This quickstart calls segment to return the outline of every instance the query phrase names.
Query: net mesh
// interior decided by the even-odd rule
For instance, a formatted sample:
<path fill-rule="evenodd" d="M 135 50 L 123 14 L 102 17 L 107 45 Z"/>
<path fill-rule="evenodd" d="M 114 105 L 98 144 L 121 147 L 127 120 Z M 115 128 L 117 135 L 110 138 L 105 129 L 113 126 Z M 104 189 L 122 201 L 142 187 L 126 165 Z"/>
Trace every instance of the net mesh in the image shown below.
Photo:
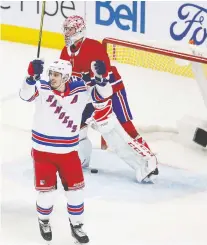
<path fill-rule="evenodd" d="M 143 42 L 135 43 L 127 42 L 115 39 L 105 39 L 102 44 L 107 48 L 107 52 L 111 61 L 119 70 L 127 89 L 127 96 L 133 116 L 133 121 L 136 127 L 143 132 L 170 132 L 177 133 L 177 123 L 183 116 L 188 115 L 198 118 L 203 118 L 207 113 L 207 54 L 202 49 L 192 45 L 181 46 L 174 43 L 169 44 L 164 43 L 148 42 Z M 139 45 L 143 45 L 147 47 L 151 47 L 151 50 L 144 50 L 140 49 Z M 167 52 L 153 52 L 152 48 Z M 178 54 L 179 57 L 175 57 L 174 53 Z M 195 58 L 196 55 L 196 61 L 192 62 Z M 194 65 L 196 62 L 196 68 Z"/>
<path fill-rule="evenodd" d="M 164 72 L 168 72 L 175 75 L 178 75 L 191 78 L 194 78 L 194 74 L 192 69 L 192 65 L 189 61 L 176 58 L 166 55 L 141 50 L 134 46 L 135 47 L 129 47 L 131 46 L 126 47 L 121 45 L 121 44 L 116 45 L 118 44 L 107 43 L 107 41 L 106 40 L 107 46 L 107 51 L 109 56 L 112 61 L 116 61 L 123 64 L 127 64 L 154 70 Z M 202 68 L 206 78 L 207 78 L 207 64 L 202 64 Z M 181 48 L 180 46 L 181 51 L 183 50 L 182 46 Z M 187 46 L 183 49 L 185 50 Z"/>

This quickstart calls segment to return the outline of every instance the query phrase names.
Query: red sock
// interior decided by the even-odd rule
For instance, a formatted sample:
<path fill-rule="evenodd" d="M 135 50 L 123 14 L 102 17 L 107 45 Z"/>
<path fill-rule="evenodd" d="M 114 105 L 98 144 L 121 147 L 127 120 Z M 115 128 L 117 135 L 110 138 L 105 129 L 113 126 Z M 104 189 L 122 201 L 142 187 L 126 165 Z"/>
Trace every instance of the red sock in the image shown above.
<path fill-rule="evenodd" d="M 134 139 L 139 135 L 139 134 L 136 129 L 132 122 L 133 121 L 128 121 L 126 122 L 121 124 L 124 129 L 128 134 L 130 136 Z"/>
<path fill-rule="evenodd" d="M 143 141 L 143 138 L 139 135 L 136 140 L 137 140 L 137 142 L 143 145 L 150 150 L 150 149 L 148 145 L 144 139 Z"/>
<path fill-rule="evenodd" d="M 128 121 L 126 122 L 122 124 L 121 124 L 124 129 L 133 139 L 137 139 L 137 141 L 141 144 L 142 144 L 147 148 L 150 150 L 149 146 L 148 145 L 144 139 L 143 141 L 143 139 L 135 128 L 135 127 L 131 121 Z"/>

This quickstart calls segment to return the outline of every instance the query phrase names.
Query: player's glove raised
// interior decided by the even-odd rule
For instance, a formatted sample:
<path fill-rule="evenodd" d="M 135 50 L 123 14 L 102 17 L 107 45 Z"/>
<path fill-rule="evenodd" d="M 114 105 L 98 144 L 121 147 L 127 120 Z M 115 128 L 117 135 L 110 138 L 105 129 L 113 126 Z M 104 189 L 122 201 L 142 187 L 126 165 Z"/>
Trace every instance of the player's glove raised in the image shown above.
<path fill-rule="evenodd" d="M 93 65 L 94 65 L 94 68 L 96 72 L 96 74 L 100 75 L 104 75 L 106 72 L 106 66 L 104 62 L 105 61 L 97 60 L 96 60 Z"/>
<path fill-rule="evenodd" d="M 37 59 L 32 61 L 29 64 L 28 69 L 28 73 L 31 79 L 33 78 L 33 80 L 38 80 L 40 79 L 40 75 L 43 73 L 43 67 L 44 61 Z"/>
<path fill-rule="evenodd" d="M 91 69 L 95 76 L 95 82 L 101 86 L 105 86 L 105 84 L 109 81 L 105 78 L 103 78 L 103 76 L 106 72 L 106 66 L 104 62 L 105 61 L 98 60 L 91 62 Z"/>

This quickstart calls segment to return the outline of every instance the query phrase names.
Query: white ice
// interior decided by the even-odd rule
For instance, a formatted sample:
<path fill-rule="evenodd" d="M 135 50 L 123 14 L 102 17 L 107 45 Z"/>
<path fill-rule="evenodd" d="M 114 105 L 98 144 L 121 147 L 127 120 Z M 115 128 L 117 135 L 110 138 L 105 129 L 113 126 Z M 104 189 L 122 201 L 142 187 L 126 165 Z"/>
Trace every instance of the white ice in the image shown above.
<path fill-rule="evenodd" d="M 142 130 L 151 147 L 156 153 L 161 163 L 160 168 L 160 177 L 155 185 L 141 185 L 136 183 L 133 171 L 120 160 L 114 153 L 98 149 L 100 145 L 100 136 L 91 129 L 90 134 L 94 147 L 91 165 L 99 169 L 99 174 L 91 174 L 87 171 L 84 171 L 86 183 L 85 218 L 85 228 L 91 239 L 91 245 L 207 245 L 206 231 L 207 227 L 207 152 L 199 149 L 182 145 L 179 141 L 176 133 L 176 121 L 186 114 L 205 119 L 207 114 L 196 82 L 193 80 L 124 65 L 118 65 L 126 85 L 129 99 L 136 126 Z M 36 214 L 35 205 L 36 192 L 33 187 L 33 168 L 30 156 L 31 141 L 30 137 L 33 109 L 33 105 L 19 100 L 18 92 L 26 72 L 29 61 L 36 57 L 37 48 L 32 46 L 1 41 L 1 124 L 1 156 L 2 160 L 1 171 L 2 184 L 1 193 L 1 211 L 2 245 L 39 245 L 43 244 L 39 231 Z M 72 244 L 66 209 L 66 202 L 62 188 L 59 183 L 58 195 L 51 221 L 54 235 L 53 245 L 65 245 Z M 59 56 L 60 51 L 42 48 L 40 56 L 45 58 L 46 66 Z M 155 132 L 147 133 L 151 129 L 162 129 L 168 132 Z"/>

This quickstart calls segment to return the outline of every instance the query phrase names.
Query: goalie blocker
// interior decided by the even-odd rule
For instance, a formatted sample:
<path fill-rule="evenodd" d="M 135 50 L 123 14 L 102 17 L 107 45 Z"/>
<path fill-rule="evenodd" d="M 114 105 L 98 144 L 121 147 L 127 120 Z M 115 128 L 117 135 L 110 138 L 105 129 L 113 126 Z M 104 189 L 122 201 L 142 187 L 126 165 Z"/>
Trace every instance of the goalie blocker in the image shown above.
<path fill-rule="evenodd" d="M 196 128 L 196 129 L 193 140 L 194 142 L 202 146 L 203 147 L 207 147 L 207 131 L 204 130 L 200 128 Z"/>
<path fill-rule="evenodd" d="M 194 147 L 207 150 L 207 121 L 205 116 L 205 120 L 198 118 L 190 116 L 185 116 L 180 120 L 179 120 L 177 124 L 178 128 L 178 131 L 180 139 L 184 144 Z M 199 62 L 191 62 L 192 64 L 192 69 L 200 91 L 205 106 L 207 109 L 207 82 L 203 67 Z M 207 53 L 203 50 L 198 47 L 194 46 L 194 42 L 192 39 L 190 42 L 190 48 L 194 56 L 201 57 L 207 62 L 206 58 L 203 58 L 205 52 L 205 56 L 207 56 Z"/>
<path fill-rule="evenodd" d="M 123 129 L 115 115 L 112 110 L 112 103 L 111 99 L 101 103 L 93 103 L 95 110 L 91 118 L 90 118 L 85 122 L 88 124 L 94 129 L 100 132 L 110 148 L 126 163 L 133 169 L 135 170 L 136 178 L 139 183 L 144 182 L 154 182 L 155 177 L 158 173 L 157 166 L 157 161 L 156 157 L 145 145 L 141 144 L 136 140 L 131 138 Z M 83 167 L 87 167 L 89 165 L 91 150 L 92 148 L 89 139 L 86 137 L 87 133 L 87 126 L 81 130 L 79 148 L 79 155 L 83 164 Z"/>
<path fill-rule="evenodd" d="M 207 121 L 201 120 L 201 119 L 190 116 L 184 116 L 182 119 L 177 122 L 178 131 L 180 140 L 183 144 L 193 147 L 199 148 L 202 149 L 207 150 Z"/>

